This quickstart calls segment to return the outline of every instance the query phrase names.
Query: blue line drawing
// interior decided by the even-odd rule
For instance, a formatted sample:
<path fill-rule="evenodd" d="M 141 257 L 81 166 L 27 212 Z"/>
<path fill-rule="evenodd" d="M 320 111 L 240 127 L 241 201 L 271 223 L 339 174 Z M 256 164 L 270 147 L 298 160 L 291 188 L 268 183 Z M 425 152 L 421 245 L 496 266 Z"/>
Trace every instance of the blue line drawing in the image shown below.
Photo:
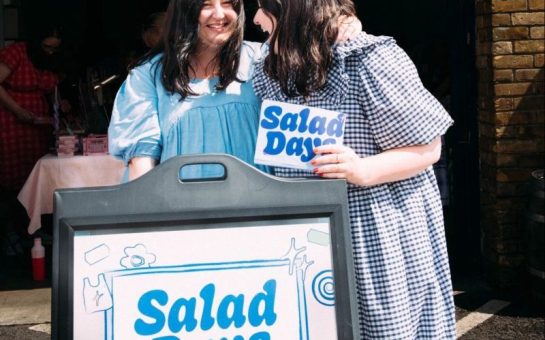
<path fill-rule="evenodd" d="M 289 259 L 290 263 L 289 270 L 289 274 L 293 276 L 293 270 L 295 265 L 295 261 L 300 253 L 304 252 L 306 249 L 306 247 L 296 248 L 295 242 L 295 238 L 291 238 L 291 242 L 290 247 L 286 254 L 281 257 L 281 258 L 285 258 Z"/>
<path fill-rule="evenodd" d="M 301 269 L 302 272 L 301 277 L 302 281 L 305 282 L 306 280 L 306 272 L 309 266 L 315 263 L 313 262 L 315 261 L 307 261 L 307 257 L 308 256 L 304 255 L 302 260 L 300 257 L 296 258 L 297 263 L 297 267 Z"/>
<path fill-rule="evenodd" d="M 305 254 L 303 261 L 297 261 L 296 272 L 297 284 L 299 315 L 300 324 L 299 328 L 300 332 L 300 340 L 309 339 L 308 320 L 306 298 L 304 282 L 304 278 L 306 270 L 310 264 L 306 260 L 306 256 Z"/>
<path fill-rule="evenodd" d="M 110 249 L 106 244 L 102 244 L 84 253 L 84 258 L 85 262 L 91 266 L 109 257 L 110 253 Z"/>
<path fill-rule="evenodd" d="M 139 268 L 146 267 L 151 267 L 151 264 L 155 263 L 156 259 L 155 255 L 151 253 L 148 253 L 146 247 L 142 244 L 137 244 L 131 247 L 127 247 L 124 249 L 125 257 L 121 258 L 120 263 L 121 266 L 127 269 Z"/>
<path fill-rule="evenodd" d="M 316 275 L 309 286 L 305 285 L 307 269 L 316 262 L 308 259 L 306 254 L 307 246 L 297 248 L 296 237 L 291 237 L 289 248 L 285 254 L 277 259 L 259 259 L 240 261 L 185 264 L 170 266 L 150 266 L 157 261 L 156 255 L 148 252 L 146 246 L 140 243 L 123 248 L 125 256 L 120 259 L 121 269 L 99 274 L 97 286 L 92 286 L 88 277 L 84 278 L 83 299 L 86 313 L 104 312 L 104 340 L 114 340 L 114 319 L 115 307 L 113 303 L 114 281 L 116 277 L 151 275 L 166 273 L 182 274 L 194 272 L 235 271 L 257 268 L 287 267 L 289 276 L 294 276 L 298 310 L 299 340 L 310 340 L 306 288 L 312 288 L 312 293 L 315 299 L 321 304 L 329 307 L 334 306 L 334 284 L 331 270 L 325 270 Z M 105 243 L 85 252 L 85 260 L 90 266 L 110 256 L 110 249 Z M 329 234 L 310 229 L 307 236 L 309 242 L 325 246 L 324 239 L 329 240 Z"/>
<path fill-rule="evenodd" d="M 329 306 L 330 307 L 335 305 L 334 288 L 334 283 L 332 270 L 324 270 L 315 276 L 312 283 L 312 287 L 313 295 L 317 302 L 325 306 Z"/>
<path fill-rule="evenodd" d="M 97 285 L 92 285 L 89 278 L 85 277 L 83 280 L 83 299 L 84 305 L 86 312 L 90 314 L 97 312 L 101 312 L 111 308 L 112 306 L 112 296 L 108 285 L 105 279 L 105 275 L 102 273 L 98 275 Z"/>
<path fill-rule="evenodd" d="M 120 270 L 109 272 L 107 276 L 111 285 L 113 285 L 113 281 L 116 277 L 149 275 L 165 273 L 181 273 L 228 270 L 240 270 L 257 268 L 288 267 L 292 265 L 292 261 L 286 259 L 260 260 L 227 262 L 221 263 L 203 263 L 189 264 L 177 266 L 169 266 L 145 268 L 139 268 L 124 270 Z M 308 329 L 306 294 L 303 280 L 304 272 L 312 262 L 308 262 L 305 257 L 302 261 L 296 261 L 300 264 L 296 269 L 296 273 L 295 277 L 296 281 L 298 299 L 297 304 L 300 312 L 299 317 L 300 340 L 309 340 Z M 114 320 L 113 316 L 115 312 L 115 305 L 110 309 L 105 311 L 105 315 L 108 320 L 105 324 L 105 340 L 109 340 L 113 339 Z M 112 291 L 116 288 L 112 286 Z"/>
<path fill-rule="evenodd" d="M 104 325 L 108 325 L 108 314 L 111 309 L 110 309 L 106 311 L 105 310 L 104 317 Z M 112 337 L 108 337 L 108 332 L 107 334 L 108 328 L 105 326 L 104 329 L 104 338 L 107 339 Z"/>

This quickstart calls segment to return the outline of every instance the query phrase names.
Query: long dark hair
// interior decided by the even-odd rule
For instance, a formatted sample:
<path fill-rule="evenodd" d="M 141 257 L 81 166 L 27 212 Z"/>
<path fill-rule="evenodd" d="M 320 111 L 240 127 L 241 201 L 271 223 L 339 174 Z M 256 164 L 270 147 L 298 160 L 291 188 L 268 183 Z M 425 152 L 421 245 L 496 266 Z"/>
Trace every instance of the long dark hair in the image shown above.
<path fill-rule="evenodd" d="M 343 15 L 351 16 L 355 15 L 355 10 L 352 0 L 258 0 L 265 15 L 272 17 L 276 20 L 276 26 L 270 37 L 270 52 L 264 63 L 264 71 L 272 78 L 278 81 L 284 93 L 291 97 L 301 95 L 307 97 L 310 93 L 323 87 L 327 80 L 327 73 L 332 61 L 332 46 L 337 38 L 339 17 Z"/>
<path fill-rule="evenodd" d="M 198 20 L 204 0 L 171 0 L 166 13 L 164 33 L 161 42 L 136 62 L 136 66 L 143 64 L 158 54 L 163 53 L 159 60 L 162 66 L 161 81 L 166 90 L 171 93 L 179 93 L 183 99 L 190 95 L 198 95 L 190 89 L 190 60 L 198 45 Z M 240 51 L 242 43 L 245 17 L 242 0 L 232 0 L 232 5 L 238 16 L 234 32 L 218 53 L 219 81 L 216 86 L 216 90 L 223 90 L 233 81 L 238 81 L 237 74 L 239 63 Z"/>
<path fill-rule="evenodd" d="M 50 55 L 44 52 L 42 45 L 45 38 L 54 37 L 62 40 L 62 30 L 61 26 L 54 24 L 37 24 L 28 32 L 27 45 L 27 54 L 34 67 L 38 69 L 51 71 L 57 73 L 61 72 L 62 62 L 60 53 L 56 52 Z"/>

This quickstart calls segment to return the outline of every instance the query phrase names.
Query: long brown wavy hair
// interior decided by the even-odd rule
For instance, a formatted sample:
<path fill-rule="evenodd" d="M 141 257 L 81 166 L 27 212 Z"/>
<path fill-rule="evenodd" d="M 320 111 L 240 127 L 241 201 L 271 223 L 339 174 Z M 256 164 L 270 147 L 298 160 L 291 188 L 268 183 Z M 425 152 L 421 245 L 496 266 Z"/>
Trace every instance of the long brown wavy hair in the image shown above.
<path fill-rule="evenodd" d="M 134 66 L 139 66 L 161 53 L 160 62 L 162 66 L 161 81 L 167 92 L 180 94 L 183 100 L 190 95 L 199 95 L 192 91 L 189 85 L 191 79 L 190 74 L 190 59 L 196 51 L 198 43 L 198 32 L 199 26 L 198 19 L 205 0 L 171 0 L 167 9 L 162 41 L 136 62 Z M 234 9 L 238 16 L 233 34 L 221 49 L 217 56 L 219 71 L 219 81 L 216 86 L 216 90 L 224 90 L 232 81 L 241 81 L 236 77 L 239 65 L 240 51 L 242 43 L 245 18 L 242 0 L 231 0 Z"/>
<path fill-rule="evenodd" d="M 264 70 L 268 76 L 278 81 L 284 93 L 291 97 L 302 95 L 306 97 L 311 93 L 321 88 L 326 84 L 328 71 L 332 61 L 332 47 L 337 37 L 339 30 L 338 24 L 340 15 L 355 16 L 355 8 L 351 0 L 259 0 L 259 4 L 265 15 L 276 20 L 276 26 L 271 34 L 270 41 L 270 52 L 264 62 Z"/>

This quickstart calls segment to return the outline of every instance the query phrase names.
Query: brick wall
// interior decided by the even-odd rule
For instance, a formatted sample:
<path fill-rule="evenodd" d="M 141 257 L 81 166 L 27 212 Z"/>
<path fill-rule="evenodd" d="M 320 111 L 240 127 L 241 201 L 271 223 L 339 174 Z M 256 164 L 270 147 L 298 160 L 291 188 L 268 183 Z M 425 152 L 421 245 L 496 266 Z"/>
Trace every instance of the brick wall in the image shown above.
<path fill-rule="evenodd" d="M 477 65 L 479 76 L 479 119 L 482 251 L 486 272 L 490 280 L 502 288 L 513 287 L 521 282 L 523 265 L 522 216 L 526 199 L 526 183 L 530 177 L 531 170 L 544 167 L 544 54 L 545 50 L 544 33 L 544 0 L 476 0 Z"/>

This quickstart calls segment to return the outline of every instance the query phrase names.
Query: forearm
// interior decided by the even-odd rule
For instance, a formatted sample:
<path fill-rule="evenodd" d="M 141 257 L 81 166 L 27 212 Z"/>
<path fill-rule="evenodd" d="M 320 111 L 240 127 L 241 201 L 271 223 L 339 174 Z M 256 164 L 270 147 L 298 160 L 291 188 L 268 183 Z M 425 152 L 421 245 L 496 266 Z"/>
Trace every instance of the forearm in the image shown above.
<path fill-rule="evenodd" d="M 441 139 L 438 137 L 429 144 L 405 147 L 396 149 L 388 150 L 377 155 L 359 159 L 358 174 L 355 178 L 358 185 L 365 186 L 375 185 L 402 180 L 415 176 L 439 160 L 441 149 Z"/>
<path fill-rule="evenodd" d="M 10 96 L 2 85 L 0 85 L 0 105 L 7 110 L 17 115 L 19 113 L 24 109 L 14 101 L 12 97 Z"/>
<path fill-rule="evenodd" d="M 128 169 L 129 171 L 128 176 L 128 180 L 131 181 L 141 176 L 151 170 L 157 164 L 157 160 L 150 157 L 136 157 L 131 159 L 128 165 Z"/>

